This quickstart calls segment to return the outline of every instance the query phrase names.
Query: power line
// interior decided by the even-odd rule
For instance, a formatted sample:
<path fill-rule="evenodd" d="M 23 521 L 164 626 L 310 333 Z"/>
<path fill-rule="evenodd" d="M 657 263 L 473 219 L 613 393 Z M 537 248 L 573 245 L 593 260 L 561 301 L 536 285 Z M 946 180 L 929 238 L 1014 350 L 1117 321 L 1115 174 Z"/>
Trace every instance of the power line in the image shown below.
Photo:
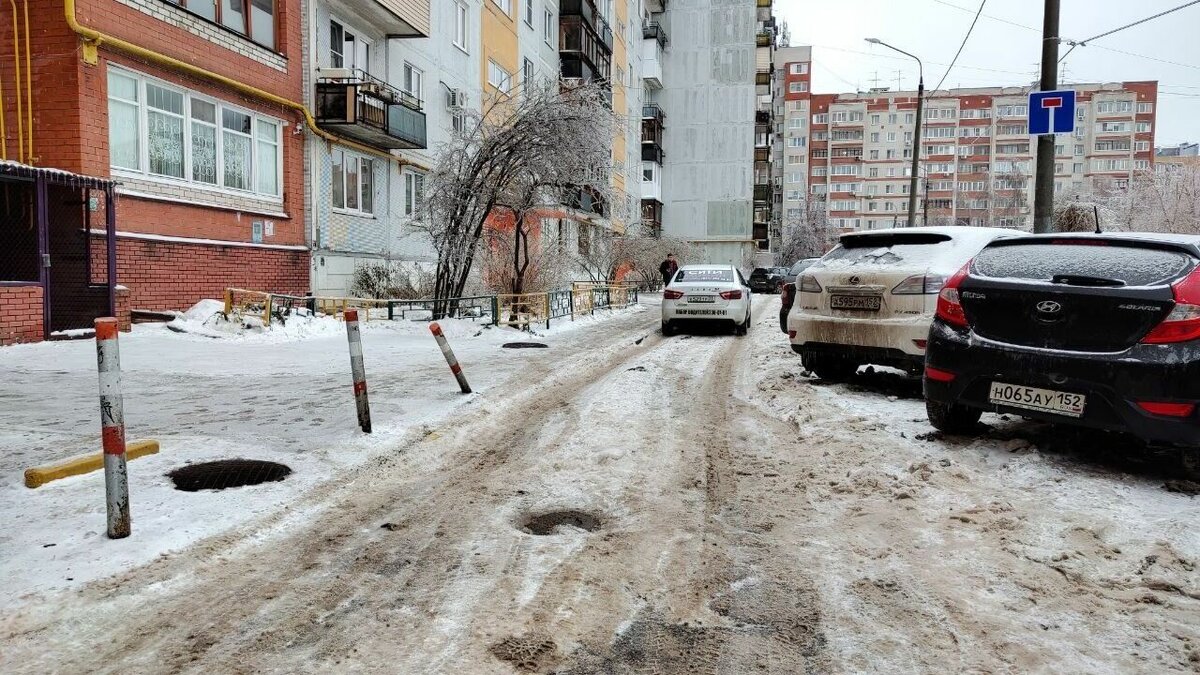
<path fill-rule="evenodd" d="M 1193 69 L 1200 70 L 1200 66 L 1172 61 L 1126 51 L 1100 45 L 1083 45 L 1103 50 L 1134 57 L 1158 62 L 1171 65 Z"/>
<path fill-rule="evenodd" d="M 1179 6 L 1108 31 L 1084 40 L 1075 42 L 1063 40 L 1074 46 L 1076 44 L 1084 46 L 1088 46 L 1086 43 L 1102 38 L 1132 27 L 1136 26 L 1172 13 L 1196 4 L 1200 4 L 1200 0 L 1192 0 Z"/>
<path fill-rule="evenodd" d="M 992 15 L 979 13 L 982 17 L 1024 29 L 1040 33 L 1041 29 L 1030 26 Z M 975 13 L 976 11 L 969 8 L 963 7 L 944 0 L 934 0 L 932 1 L 967 13 Z"/>
<path fill-rule="evenodd" d="M 986 4 L 987 0 L 981 0 L 979 8 L 970 26 L 949 66 L 947 68 L 938 84 L 933 91 L 939 90 L 956 63 L 972 33 L 975 26 L 979 19 Z M 1195 1 L 1200 2 L 1200 0 Z"/>
<path fill-rule="evenodd" d="M 815 64 L 819 65 L 837 79 L 854 88 L 856 92 L 859 90 L 859 85 L 843 77 L 822 62 L 818 61 L 814 61 Z"/>

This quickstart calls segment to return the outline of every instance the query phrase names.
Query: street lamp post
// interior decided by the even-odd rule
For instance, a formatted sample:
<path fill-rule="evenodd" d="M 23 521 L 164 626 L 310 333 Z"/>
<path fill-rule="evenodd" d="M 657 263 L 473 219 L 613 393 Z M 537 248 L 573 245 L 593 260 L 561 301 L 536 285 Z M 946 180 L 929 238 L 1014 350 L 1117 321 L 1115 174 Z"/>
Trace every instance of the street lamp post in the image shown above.
<path fill-rule="evenodd" d="M 913 227 L 916 223 L 916 211 L 918 176 L 921 146 L 921 130 L 923 123 L 923 103 L 924 95 L 923 72 L 923 65 L 919 57 L 884 42 L 876 38 L 866 38 L 867 42 L 885 47 L 916 60 L 919 68 L 919 81 L 914 136 L 912 164 L 910 182 L 907 227 Z"/>

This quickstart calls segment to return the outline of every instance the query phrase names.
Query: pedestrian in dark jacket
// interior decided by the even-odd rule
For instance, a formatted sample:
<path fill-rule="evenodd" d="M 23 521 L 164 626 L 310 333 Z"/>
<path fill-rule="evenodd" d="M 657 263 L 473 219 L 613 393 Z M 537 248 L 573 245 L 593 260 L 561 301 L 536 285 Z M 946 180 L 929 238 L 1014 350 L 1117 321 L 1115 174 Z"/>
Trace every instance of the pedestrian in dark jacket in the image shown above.
<path fill-rule="evenodd" d="M 666 259 L 660 264 L 660 272 L 662 276 L 664 288 L 668 284 L 677 271 L 679 266 L 673 253 L 669 253 Z"/>

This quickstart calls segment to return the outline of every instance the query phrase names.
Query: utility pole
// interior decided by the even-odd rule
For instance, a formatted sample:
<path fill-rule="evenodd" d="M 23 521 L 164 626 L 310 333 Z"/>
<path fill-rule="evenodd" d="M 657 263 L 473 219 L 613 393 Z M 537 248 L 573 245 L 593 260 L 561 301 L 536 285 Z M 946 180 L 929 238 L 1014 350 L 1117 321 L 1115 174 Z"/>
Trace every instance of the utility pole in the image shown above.
<path fill-rule="evenodd" d="M 922 67 L 918 88 L 916 114 L 916 121 L 914 131 L 913 153 L 910 182 L 910 197 L 908 207 L 908 227 L 914 227 L 916 223 L 916 210 L 918 177 L 921 147 L 921 132 L 923 124 L 923 104 L 924 94 L 923 71 Z M 1053 151 L 1053 143 L 1050 151 Z"/>
<path fill-rule="evenodd" d="M 1051 133 L 1038 136 L 1034 207 L 1034 233 L 1048 233 L 1053 231 L 1053 206 L 1055 167 L 1055 134 Z M 1045 0 L 1040 89 L 1044 91 L 1054 91 L 1058 86 L 1057 70 L 1059 39 L 1060 0 Z"/>

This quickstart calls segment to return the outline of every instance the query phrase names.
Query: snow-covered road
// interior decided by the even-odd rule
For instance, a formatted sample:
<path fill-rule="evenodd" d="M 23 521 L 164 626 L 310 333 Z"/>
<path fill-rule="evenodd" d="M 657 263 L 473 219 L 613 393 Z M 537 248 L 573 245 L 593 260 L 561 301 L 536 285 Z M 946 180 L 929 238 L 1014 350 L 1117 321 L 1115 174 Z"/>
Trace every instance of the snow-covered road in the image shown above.
<path fill-rule="evenodd" d="M 476 370 L 484 391 L 446 414 L 447 404 L 431 403 L 424 421 L 398 423 L 386 447 L 328 471 L 326 481 L 274 483 L 284 498 L 191 546 L 97 581 L 15 597 L 0 624 L 0 671 L 73 672 L 114 668 L 124 672 L 650 673 L 941 672 L 1195 672 L 1200 666 L 1200 500 L 1164 489 L 1154 464 L 1132 466 L 1089 459 L 1096 439 L 1062 441 L 1056 432 L 1021 421 L 984 417 L 991 429 L 977 440 L 931 435 L 915 385 L 884 375 L 862 375 L 846 386 L 808 379 L 775 325 L 776 298 L 756 298 L 752 336 L 701 335 L 662 339 L 655 311 L 632 313 L 546 339 L 551 349 L 523 351 Z M 321 414 L 340 426 L 325 439 L 302 432 L 261 441 L 279 453 L 292 443 L 334 443 L 352 428 L 353 408 L 339 399 Z M 328 367 L 328 398 L 344 395 L 340 361 Z M 263 486 L 206 494 L 229 504 Z M 47 407 L 20 391 L 12 404 L 28 413 Z M 396 374 L 398 388 L 435 375 Z M 253 357 L 232 349 L 226 358 L 243 363 Z M 164 373 L 160 399 L 174 395 Z"/>

